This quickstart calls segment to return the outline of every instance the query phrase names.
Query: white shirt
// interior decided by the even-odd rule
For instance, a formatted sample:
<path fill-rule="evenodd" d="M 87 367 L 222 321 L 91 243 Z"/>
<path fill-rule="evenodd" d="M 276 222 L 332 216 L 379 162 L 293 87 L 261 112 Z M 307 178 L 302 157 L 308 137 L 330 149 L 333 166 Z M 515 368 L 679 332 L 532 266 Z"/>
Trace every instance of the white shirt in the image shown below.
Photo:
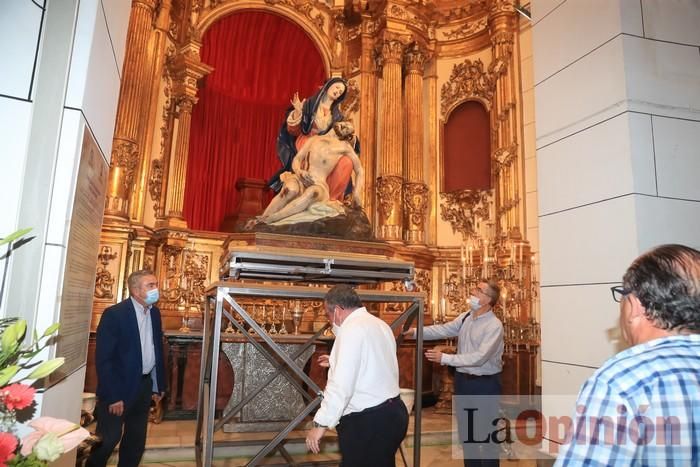
<path fill-rule="evenodd" d="M 494 312 L 491 310 L 475 318 L 473 311 L 470 316 L 465 319 L 466 312 L 461 314 L 454 320 L 448 323 L 426 327 L 423 331 L 424 340 L 458 337 L 457 348 L 457 353 L 453 355 L 443 353 L 441 364 L 454 366 L 458 372 L 476 375 L 492 375 L 502 371 L 502 355 L 504 350 L 503 325 Z"/>
<path fill-rule="evenodd" d="M 139 331 L 142 359 L 142 375 L 150 374 L 155 365 L 155 354 L 153 338 L 153 331 L 151 317 L 151 306 L 144 307 L 132 297 L 131 298 L 134 307 Z"/>
<path fill-rule="evenodd" d="M 373 407 L 399 395 L 398 367 L 395 338 L 390 328 L 385 322 L 369 313 L 365 308 L 361 307 L 350 313 L 341 326 L 329 358 L 330 369 L 322 403 L 314 418 L 315 422 L 328 427 L 336 427 L 341 416 Z"/>

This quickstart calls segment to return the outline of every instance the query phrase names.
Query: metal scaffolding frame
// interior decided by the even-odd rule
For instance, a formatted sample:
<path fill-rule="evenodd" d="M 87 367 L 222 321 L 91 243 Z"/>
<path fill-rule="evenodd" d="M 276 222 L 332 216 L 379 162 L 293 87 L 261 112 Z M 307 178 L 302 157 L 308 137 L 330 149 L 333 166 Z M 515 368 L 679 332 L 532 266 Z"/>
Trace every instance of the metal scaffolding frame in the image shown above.
<path fill-rule="evenodd" d="M 215 447 L 232 446 L 248 446 L 252 444 L 250 440 L 228 441 L 213 441 L 214 432 L 219 430 L 262 390 L 280 374 L 284 375 L 290 382 L 308 401 L 303 409 L 245 465 L 256 466 L 267 455 L 277 450 L 290 466 L 303 465 L 295 462 L 284 446 L 287 435 L 315 409 L 320 405 L 323 397 L 322 391 L 294 360 L 318 339 L 328 326 L 324 327 L 308 338 L 294 354 L 289 356 L 280 347 L 237 301 L 235 297 L 258 297 L 282 299 L 311 299 L 322 300 L 329 289 L 320 287 L 253 284 L 234 282 L 215 282 L 207 289 L 204 313 L 200 379 L 199 383 L 195 445 L 196 462 L 198 466 L 211 467 Z M 215 415 L 218 368 L 218 356 L 221 349 L 222 320 L 225 316 L 272 365 L 275 371 L 217 421 Z M 358 294 L 364 303 L 409 303 L 409 307 L 389 325 L 393 331 L 400 326 L 405 330 L 409 329 L 415 318 L 417 325 L 415 371 L 415 401 L 413 466 L 420 466 L 421 411 L 424 297 L 422 293 L 368 290 L 357 289 Z M 294 377 L 301 379 L 317 396 L 313 399 Z M 238 314 L 256 335 L 251 335 L 244 324 L 234 319 L 232 311 Z M 272 352 L 268 351 L 256 338 L 261 339 Z M 397 348 L 404 336 L 399 332 Z M 325 464 L 329 461 L 318 461 L 312 465 Z"/>

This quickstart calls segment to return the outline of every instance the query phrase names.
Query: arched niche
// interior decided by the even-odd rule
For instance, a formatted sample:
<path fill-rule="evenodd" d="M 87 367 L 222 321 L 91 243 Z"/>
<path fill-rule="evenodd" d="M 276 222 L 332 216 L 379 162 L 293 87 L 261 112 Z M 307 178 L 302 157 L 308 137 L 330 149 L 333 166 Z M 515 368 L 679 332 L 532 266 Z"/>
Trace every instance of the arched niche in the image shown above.
<path fill-rule="evenodd" d="M 267 179 L 281 167 L 276 153 L 275 142 L 292 94 L 297 91 L 302 98 L 314 93 L 328 77 L 328 69 L 317 44 L 299 24 L 281 15 L 260 9 L 236 9 L 232 13 L 218 16 L 218 20 L 207 27 L 202 37 L 200 56 L 202 62 L 213 67 L 213 71 L 201 83 L 198 93 L 198 102 L 193 106 L 185 187 L 183 216 L 192 230 L 219 230 L 225 217 L 235 212 L 238 205 L 237 180 L 242 178 Z"/>
<path fill-rule="evenodd" d="M 311 39 L 317 48 L 322 58 L 327 77 L 331 74 L 331 65 L 332 51 L 329 42 L 329 36 L 322 30 L 320 30 L 316 23 L 310 18 L 295 9 L 290 9 L 282 8 L 269 3 L 268 0 L 244 0 L 242 1 L 230 2 L 219 4 L 214 8 L 205 12 L 198 20 L 195 36 L 202 37 L 211 26 L 222 19 L 234 13 L 249 12 L 259 11 L 280 16 L 294 23 L 302 29 Z"/>
<path fill-rule="evenodd" d="M 491 135 L 489 110 L 480 99 L 468 99 L 453 106 L 446 116 L 442 131 L 442 192 L 453 192 L 465 190 L 487 190 L 492 188 L 491 165 Z"/>

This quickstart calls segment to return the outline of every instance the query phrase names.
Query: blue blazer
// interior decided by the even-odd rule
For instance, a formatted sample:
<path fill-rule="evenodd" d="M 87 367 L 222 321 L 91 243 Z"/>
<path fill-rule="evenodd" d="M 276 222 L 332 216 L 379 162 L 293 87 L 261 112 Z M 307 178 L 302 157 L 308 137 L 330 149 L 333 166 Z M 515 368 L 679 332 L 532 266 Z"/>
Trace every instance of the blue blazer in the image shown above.
<path fill-rule="evenodd" d="M 98 378 L 97 395 L 100 401 L 109 404 L 122 400 L 127 406 L 136 398 L 142 379 L 142 356 L 140 339 L 137 320 L 134 306 L 130 297 L 121 302 L 107 308 L 103 313 L 97 329 L 96 338 L 96 369 Z M 165 392 L 165 369 L 163 355 L 163 334 L 159 309 L 154 306 L 150 309 L 153 332 L 153 340 L 155 349 L 155 380 L 157 384 L 157 392 Z"/>

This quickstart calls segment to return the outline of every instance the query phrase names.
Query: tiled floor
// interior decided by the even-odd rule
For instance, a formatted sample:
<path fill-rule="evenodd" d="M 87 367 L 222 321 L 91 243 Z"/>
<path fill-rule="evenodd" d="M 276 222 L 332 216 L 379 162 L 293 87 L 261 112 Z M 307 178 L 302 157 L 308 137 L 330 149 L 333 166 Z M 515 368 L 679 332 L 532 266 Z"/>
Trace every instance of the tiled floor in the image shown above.
<path fill-rule="evenodd" d="M 150 423 L 145 455 L 142 464 L 152 467 L 162 466 L 183 467 L 195 466 L 194 457 L 194 443 L 195 421 L 170 421 L 155 425 Z M 463 465 L 462 460 L 453 458 L 452 453 L 452 418 L 448 415 L 435 414 L 433 408 L 423 409 L 421 436 L 421 467 L 458 467 Z M 252 446 L 217 448 L 213 465 L 220 467 L 244 466 L 275 433 L 226 433 L 219 431 L 214 434 L 215 441 L 246 440 L 250 442 L 260 440 Z M 304 442 L 306 430 L 293 430 L 287 438 L 288 442 L 286 448 L 297 462 L 319 462 L 339 459 L 335 434 L 332 430 L 324 439 L 322 453 L 318 455 L 307 454 Z M 501 461 L 501 467 L 536 467 L 536 462 L 532 459 L 508 459 L 505 452 Z M 413 428 L 414 418 L 411 417 L 405 450 L 409 465 L 413 465 Z M 283 461 L 281 457 L 269 458 L 267 463 L 280 465 Z M 404 466 L 402 459 L 398 453 L 396 466 Z M 116 465 L 116 455 L 111 459 Z"/>
<path fill-rule="evenodd" d="M 464 462 L 460 459 L 451 459 L 451 446 L 427 446 L 422 448 L 421 453 L 421 467 L 462 467 Z M 170 462 L 162 462 L 150 463 L 144 464 L 150 467 L 197 467 L 194 461 L 172 461 Z M 536 460 L 517 460 L 501 459 L 500 467 L 536 467 Z M 245 465 L 248 459 L 221 459 L 213 461 L 213 465 L 219 467 L 236 467 Z M 325 455 L 327 456 L 315 456 L 312 460 L 319 461 L 330 459 L 337 459 L 338 456 Z M 410 448 L 407 453 L 408 459 L 408 465 L 412 467 L 412 451 Z M 397 455 L 396 462 L 396 467 L 401 467 L 404 465 L 400 456 Z M 307 460 L 300 456 L 294 456 L 295 461 L 302 461 Z"/>

